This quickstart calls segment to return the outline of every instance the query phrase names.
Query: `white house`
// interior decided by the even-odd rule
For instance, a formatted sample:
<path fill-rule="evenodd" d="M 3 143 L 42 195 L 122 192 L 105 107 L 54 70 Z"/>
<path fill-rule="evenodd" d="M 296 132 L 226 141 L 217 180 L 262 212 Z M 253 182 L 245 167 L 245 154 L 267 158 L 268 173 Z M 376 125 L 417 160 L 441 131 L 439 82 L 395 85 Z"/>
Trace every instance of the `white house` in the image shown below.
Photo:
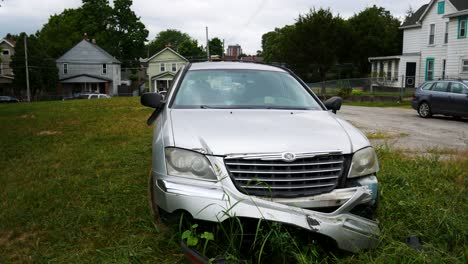
<path fill-rule="evenodd" d="M 399 87 L 416 87 L 426 80 L 443 79 L 468 79 L 468 0 L 432 0 L 427 4 L 422 6 L 399 27 L 403 30 L 403 50 L 401 55 L 382 57 L 373 57 L 369 58 L 372 68 L 372 75 L 379 78 L 384 86 Z"/>

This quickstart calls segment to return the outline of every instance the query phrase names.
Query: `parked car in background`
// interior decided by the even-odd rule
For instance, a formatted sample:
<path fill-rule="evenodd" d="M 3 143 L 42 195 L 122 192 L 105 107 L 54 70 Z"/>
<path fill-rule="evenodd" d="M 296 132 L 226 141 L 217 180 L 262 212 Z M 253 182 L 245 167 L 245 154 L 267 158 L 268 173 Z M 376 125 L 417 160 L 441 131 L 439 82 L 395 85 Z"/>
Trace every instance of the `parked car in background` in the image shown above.
<path fill-rule="evenodd" d="M 110 98 L 112 97 L 106 94 L 92 93 L 81 93 L 70 97 L 65 97 L 61 100 L 65 101 L 68 100 L 85 99 L 101 99 Z"/>
<path fill-rule="evenodd" d="M 413 96 L 412 104 L 412 108 L 418 111 L 418 113 L 421 117 L 426 118 L 430 117 L 435 114 L 440 114 L 448 116 L 461 117 L 468 117 L 468 81 L 464 80 L 441 80 L 437 81 L 429 81 L 422 84 L 421 86 L 417 88 Z"/>
<path fill-rule="evenodd" d="M 17 103 L 20 101 L 16 98 L 11 96 L 0 96 L 0 103 Z"/>
<path fill-rule="evenodd" d="M 176 75 L 173 83 L 164 97 L 157 93 L 146 93 L 141 98 L 142 104 L 156 109 L 147 123 L 155 122 L 152 158 L 152 168 L 149 178 L 149 199 L 156 219 L 170 219 L 169 215 L 184 211 L 199 220 L 220 222 L 232 217 L 261 219 L 293 225 L 332 238 L 341 249 L 352 251 L 377 246 L 379 229 L 374 215 L 378 199 L 378 181 L 376 176 L 379 169 L 376 153 L 363 133 L 349 123 L 339 118 L 329 110 L 340 110 L 342 98 L 331 98 L 323 104 L 306 84 L 288 69 L 261 64 L 232 62 L 204 62 L 185 65 Z"/>

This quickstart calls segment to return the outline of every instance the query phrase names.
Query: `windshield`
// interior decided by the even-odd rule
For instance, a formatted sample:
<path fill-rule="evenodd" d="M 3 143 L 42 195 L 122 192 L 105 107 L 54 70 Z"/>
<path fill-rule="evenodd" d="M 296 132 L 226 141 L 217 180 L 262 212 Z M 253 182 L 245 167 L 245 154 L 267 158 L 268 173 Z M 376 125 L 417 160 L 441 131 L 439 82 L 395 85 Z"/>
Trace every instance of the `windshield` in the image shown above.
<path fill-rule="evenodd" d="M 265 71 L 257 70 L 198 70 L 187 72 L 176 95 L 173 108 L 207 108 L 240 109 L 244 108 L 263 109 L 291 109 L 318 110 L 322 109 L 312 96 L 308 93 L 300 83 L 289 74 L 284 72 Z"/>

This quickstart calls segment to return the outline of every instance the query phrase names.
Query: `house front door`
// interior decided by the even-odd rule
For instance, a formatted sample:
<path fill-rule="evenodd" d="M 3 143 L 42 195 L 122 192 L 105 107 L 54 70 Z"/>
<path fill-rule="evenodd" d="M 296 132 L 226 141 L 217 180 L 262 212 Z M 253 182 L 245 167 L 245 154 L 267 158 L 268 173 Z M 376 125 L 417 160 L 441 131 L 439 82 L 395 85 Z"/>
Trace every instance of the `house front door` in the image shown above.
<path fill-rule="evenodd" d="M 406 87 L 413 88 L 415 87 L 416 75 L 416 63 L 414 62 L 407 62 L 406 65 L 405 84 Z"/>

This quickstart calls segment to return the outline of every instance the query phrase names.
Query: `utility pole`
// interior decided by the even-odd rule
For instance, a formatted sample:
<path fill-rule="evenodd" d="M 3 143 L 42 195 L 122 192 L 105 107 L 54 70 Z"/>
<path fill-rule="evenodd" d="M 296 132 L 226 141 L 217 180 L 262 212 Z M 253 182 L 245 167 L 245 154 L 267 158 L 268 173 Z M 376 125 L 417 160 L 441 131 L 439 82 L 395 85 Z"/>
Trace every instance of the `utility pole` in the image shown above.
<path fill-rule="evenodd" d="M 209 44 L 208 31 L 208 27 L 206 27 L 206 41 L 207 53 L 207 57 L 208 61 L 210 61 L 210 57 Z"/>
<path fill-rule="evenodd" d="M 31 100 L 30 92 L 29 81 L 29 77 L 28 60 L 27 43 L 27 37 L 25 33 L 24 37 L 24 41 L 25 55 L 25 63 L 26 77 L 27 95 L 27 101 L 30 102 Z"/>
<path fill-rule="evenodd" d="M 222 46 L 223 49 L 222 54 L 222 60 L 224 60 L 225 56 L 225 39 L 223 39 Z"/>

